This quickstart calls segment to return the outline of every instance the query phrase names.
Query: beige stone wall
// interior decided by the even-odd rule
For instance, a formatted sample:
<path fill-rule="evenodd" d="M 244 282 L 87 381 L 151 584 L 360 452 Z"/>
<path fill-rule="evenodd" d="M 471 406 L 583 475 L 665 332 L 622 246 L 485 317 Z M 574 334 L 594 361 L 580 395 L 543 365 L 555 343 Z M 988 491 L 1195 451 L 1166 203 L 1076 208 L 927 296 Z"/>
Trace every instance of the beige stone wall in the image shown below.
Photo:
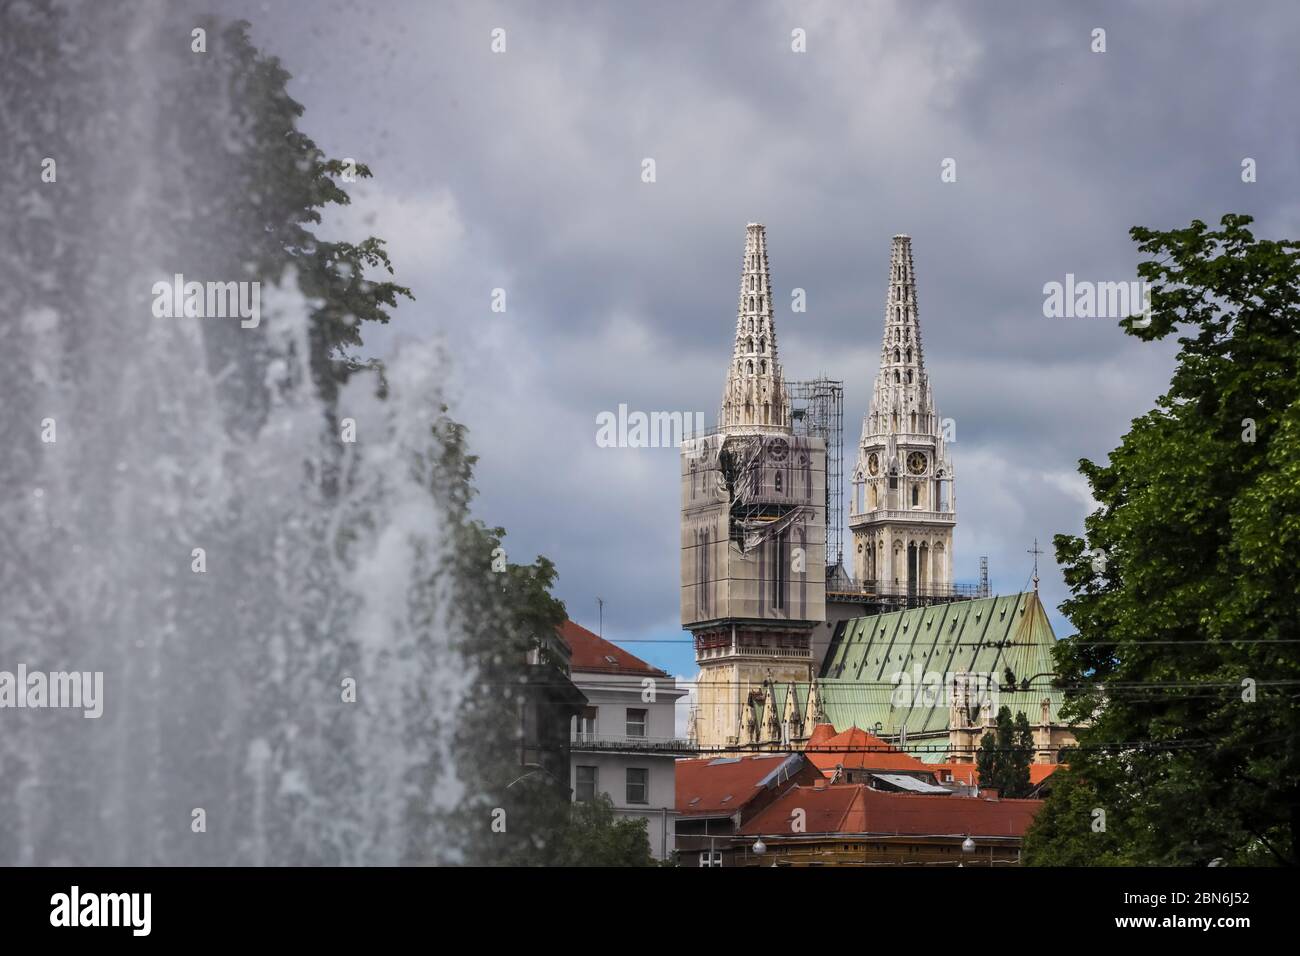
<path fill-rule="evenodd" d="M 743 724 L 745 704 L 751 691 L 761 691 L 765 678 L 781 682 L 808 681 L 808 661 L 783 661 L 779 659 L 749 659 L 737 657 L 701 664 L 697 688 L 698 707 L 696 727 L 699 745 L 723 747 L 746 743 L 747 737 Z M 783 707 L 784 701 L 778 701 L 778 708 Z"/>
<path fill-rule="evenodd" d="M 783 435 L 723 435 L 710 436 L 683 450 L 681 458 L 682 506 L 681 533 L 681 621 L 686 629 L 706 622 L 739 619 L 763 621 L 823 621 L 825 617 L 825 448 L 822 440 Z M 772 515 L 785 514 L 771 523 L 784 529 L 783 535 L 767 535 L 748 551 L 732 539 L 733 515 L 750 521 L 752 532 L 763 527 L 760 516 L 765 509 Z M 730 494 L 723 470 L 722 452 L 758 449 Z"/>

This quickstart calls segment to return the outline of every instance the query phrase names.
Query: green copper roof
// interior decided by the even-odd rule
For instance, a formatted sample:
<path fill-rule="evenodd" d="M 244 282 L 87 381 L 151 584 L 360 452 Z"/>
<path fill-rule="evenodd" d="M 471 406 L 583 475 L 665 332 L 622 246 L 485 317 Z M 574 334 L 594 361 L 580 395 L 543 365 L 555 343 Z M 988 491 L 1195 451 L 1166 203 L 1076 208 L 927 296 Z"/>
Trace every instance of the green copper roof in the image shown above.
<path fill-rule="evenodd" d="M 838 730 L 853 726 L 891 736 L 906 728 L 908 736 L 945 733 L 949 722 L 948 698 L 942 693 L 912 696 L 906 688 L 931 686 L 941 692 L 957 674 L 989 675 L 1000 686 L 1009 667 L 1017 680 L 1032 679 L 1033 690 L 999 694 L 998 703 L 1026 713 L 1032 723 L 1039 722 L 1042 698 L 1048 697 L 1053 721 L 1061 702 L 1061 692 L 1047 689 L 1044 675 L 1053 671 L 1051 650 L 1056 638 L 1035 592 L 911 609 L 849 620 L 839 627 L 828 651 L 819 680 L 827 716 Z"/>

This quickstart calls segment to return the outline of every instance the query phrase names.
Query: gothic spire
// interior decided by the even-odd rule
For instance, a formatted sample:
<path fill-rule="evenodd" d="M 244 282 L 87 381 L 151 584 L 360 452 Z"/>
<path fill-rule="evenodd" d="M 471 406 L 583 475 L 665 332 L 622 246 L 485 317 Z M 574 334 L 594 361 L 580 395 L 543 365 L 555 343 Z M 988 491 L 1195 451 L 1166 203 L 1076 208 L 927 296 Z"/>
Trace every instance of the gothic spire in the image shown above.
<path fill-rule="evenodd" d="M 789 401 L 777 352 L 771 285 L 764 226 L 758 223 L 748 223 L 742 268 L 734 349 L 723 398 L 720 424 L 727 430 L 768 429 L 790 430 L 791 422 Z"/>
<path fill-rule="evenodd" d="M 924 373 L 924 367 L 916 295 L 916 285 L 910 236 L 900 234 L 893 237 L 890 262 L 890 280 L 887 296 L 882 355 L 882 369 L 886 367 L 912 371 L 916 380 Z"/>
<path fill-rule="evenodd" d="M 880 368 L 864 430 L 864 435 L 906 432 L 932 432 L 937 424 L 930 384 L 925 370 L 916 293 L 916 284 L 910 236 L 900 234 L 893 237 L 885 312 Z"/>

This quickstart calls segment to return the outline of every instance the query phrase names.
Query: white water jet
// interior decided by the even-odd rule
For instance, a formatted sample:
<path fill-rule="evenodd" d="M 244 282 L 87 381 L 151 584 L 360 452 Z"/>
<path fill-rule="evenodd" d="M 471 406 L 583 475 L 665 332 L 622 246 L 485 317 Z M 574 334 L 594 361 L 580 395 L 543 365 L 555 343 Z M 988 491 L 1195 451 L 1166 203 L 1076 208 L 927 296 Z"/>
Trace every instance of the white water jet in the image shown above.
<path fill-rule="evenodd" d="M 217 281 L 255 281 L 228 268 L 249 258 L 225 220 L 228 165 L 247 147 L 247 129 L 233 121 L 219 142 L 175 154 L 187 113 L 222 116 L 223 101 L 182 99 L 206 64 L 164 52 L 179 22 L 161 7 L 77 4 L 52 38 L 8 9 L 0 26 L 4 86 L 19 97 L 25 70 L 43 56 L 48 98 L 25 110 L 6 93 L 0 158 L 11 171 L 57 152 L 59 181 L 14 176 L 0 188 L 9 232 L 0 251 L 0 444 L 0 667 L 105 672 L 104 717 L 95 721 L 60 710 L 0 710 L 0 864 L 379 864 L 455 861 L 454 841 L 435 822 L 464 798 L 450 743 L 459 703 L 474 677 L 458 657 L 452 587 L 445 572 L 446 520 L 420 459 L 434 450 L 430 427 L 439 406 L 438 360 L 431 350 L 412 349 L 389 364 L 387 400 L 377 398 L 375 374 L 355 374 L 332 406 L 322 399 L 307 369 L 311 307 L 289 273 L 260 287 L 262 319 L 255 329 L 231 319 L 153 316 L 150 306 L 153 283 L 177 273 Z M 235 353 L 265 373 L 240 395 L 238 365 L 213 368 L 214 323 L 234 323 Z M 329 424 L 334 413 L 357 421 L 358 441 L 345 444 Z M 337 464 L 338 487 L 326 487 L 320 476 Z M 356 702 L 345 701 L 341 683 L 356 681 Z M 41 440 L 46 421 L 54 422 L 55 441 Z"/>

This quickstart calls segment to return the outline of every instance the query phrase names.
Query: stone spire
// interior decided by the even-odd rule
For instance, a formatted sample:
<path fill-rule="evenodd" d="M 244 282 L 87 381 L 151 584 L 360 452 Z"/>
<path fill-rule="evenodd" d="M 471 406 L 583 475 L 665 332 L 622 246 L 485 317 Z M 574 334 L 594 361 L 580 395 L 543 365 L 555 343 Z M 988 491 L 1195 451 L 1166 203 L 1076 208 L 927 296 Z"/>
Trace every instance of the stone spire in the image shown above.
<path fill-rule="evenodd" d="M 909 235 L 898 234 L 893 237 L 890 262 L 890 280 L 887 296 L 884 335 L 882 343 L 882 369 L 885 365 L 884 358 L 891 353 L 890 344 L 900 342 L 913 343 L 913 347 L 905 350 L 900 361 L 894 361 L 890 365 L 923 373 L 924 369 L 918 315 L 914 266 Z"/>
<path fill-rule="evenodd" d="M 791 426 L 790 405 L 777 352 L 771 285 L 764 225 L 749 222 L 742 271 L 734 349 L 723 398 L 720 423 L 724 430 L 751 431 L 789 431 Z"/>
<path fill-rule="evenodd" d="M 890 278 L 886 304 L 880 367 L 869 410 L 863 425 L 863 436 L 896 434 L 901 432 L 933 434 L 938 430 L 937 414 L 924 362 L 916 293 L 916 284 L 910 238 L 904 234 L 893 237 L 890 262 Z"/>
<path fill-rule="evenodd" d="M 924 362 L 910 237 L 896 234 L 892 244 L 880 366 L 863 426 L 853 483 L 854 491 L 849 523 L 854 535 L 855 577 L 886 592 L 904 589 L 909 593 L 941 595 L 952 583 L 952 530 L 956 521 L 954 469 Z"/>

